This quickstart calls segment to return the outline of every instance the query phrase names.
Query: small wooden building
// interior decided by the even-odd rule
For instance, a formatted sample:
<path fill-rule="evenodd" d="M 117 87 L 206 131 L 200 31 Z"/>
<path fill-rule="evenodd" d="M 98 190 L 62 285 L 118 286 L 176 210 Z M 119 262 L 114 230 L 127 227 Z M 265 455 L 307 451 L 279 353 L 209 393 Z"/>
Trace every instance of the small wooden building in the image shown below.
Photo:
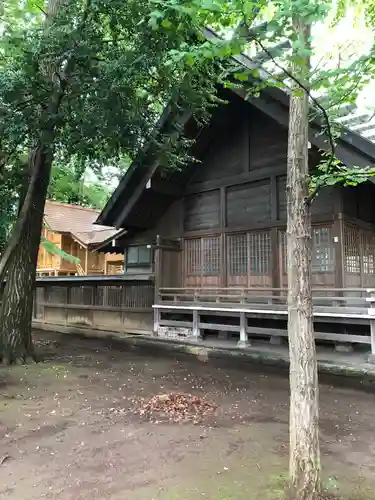
<path fill-rule="evenodd" d="M 131 264 L 152 271 L 156 287 L 154 308 L 160 311 L 196 311 L 197 303 L 220 315 L 242 312 L 263 295 L 271 313 L 264 312 L 264 317 L 275 317 L 277 300 L 284 298 L 287 284 L 286 249 L 286 182 L 288 97 L 282 90 L 267 88 L 257 97 L 245 98 L 246 91 L 239 89 L 221 89 L 220 94 L 228 103 L 215 109 L 210 123 L 200 130 L 190 115 L 185 115 L 185 134 L 196 139 L 192 153 L 199 160 L 178 171 L 166 171 L 152 156 L 131 166 L 98 219 L 98 223 L 126 229 L 128 234 L 120 241 L 133 257 Z M 313 285 L 325 299 L 329 296 L 349 297 L 344 288 L 354 297 L 362 296 L 360 291 L 375 286 L 375 185 L 370 181 L 353 188 L 333 187 L 323 189 L 312 203 L 312 267 Z M 357 134 L 344 129 L 336 147 L 336 155 L 345 165 L 373 166 L 375 161 L 375 145 Z M 327 139 L 321 133 L 319 123 L 311 123 L 309 136 L 311 170 L 317 165 L 322 150 L 327 149 Z M 169 116 L 166 112 L 160 128 L 168 126 Z M 234 303 L 242 303 L 242 310 L 235 309 Z"/>
<path fill-rule="evenodd" d="M 45 207 L 43 236 L 66 253 L 81 259 L 78 265 L 63 259 L 60 255 L 50 253 L 41 245 L 38 256 L 37 271 L 37 276 L 55 276 L 105 274 L 114 274 L 123 273 L 124 258 L 122 253 L 103 253 L 96 250 L 103 244 L 107 244 L 111 251 L 111 243 L 120 232 L 112 228 L 98 226 L 94 224 L 99 212 L 93 209 L 51 201 L 47 201 Z"/>

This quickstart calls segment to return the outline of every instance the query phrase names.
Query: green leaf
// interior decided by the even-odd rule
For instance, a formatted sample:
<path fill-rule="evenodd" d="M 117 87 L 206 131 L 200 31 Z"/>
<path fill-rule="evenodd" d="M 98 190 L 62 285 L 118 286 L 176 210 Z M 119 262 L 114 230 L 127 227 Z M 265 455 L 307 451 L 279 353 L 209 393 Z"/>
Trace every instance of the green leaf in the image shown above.
<path fill-rule="evenodd" d="M 215 1 L 211 0 L 203 0 L 202 4 L 202 8 L 213 12 L 219 12 L 221 11 L 221 7 Z"/>
<path fill-rule="evenodd" d="M 48 253 L 59 256 L 68 262 L 75 264 L 80 263 L 80 259 L 69 254 L 65 252 L 43 236 L 41 236 L 41 242 L 40 247 L 45 249 Z"/>
<path fill-rule="evenodd" d="M 162 20 L 161 25 L 163 27 L 166 29 L 168 29 L 172 28 L 173 25 L 172 24 L 169 20 L 165 18 L 165 19 Z"/>
<path fill-rule="evenodd" d="M 248 81 L 249 77 L 248 73 L 242 72 L 244 73 L 235 73 L 234 76 L 237 80 L 242 81 Z"/>

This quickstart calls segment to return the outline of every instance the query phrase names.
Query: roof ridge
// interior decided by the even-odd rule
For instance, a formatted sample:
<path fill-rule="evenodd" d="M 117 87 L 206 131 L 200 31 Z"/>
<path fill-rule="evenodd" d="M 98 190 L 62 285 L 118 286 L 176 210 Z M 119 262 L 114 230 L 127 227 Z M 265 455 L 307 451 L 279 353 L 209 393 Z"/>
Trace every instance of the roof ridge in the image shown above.
<path fill-rule="evenodd" d="M 82 210 L 87 212 L 91 212 L 100 213 L 100 210 L 89 207 L 85 207 L 78 205 L 66 203 L 64 203 L 52 200 L 46 200 L 46 204 L 52 204 L 58 206 L 73 208 L 73 209 Z"/>

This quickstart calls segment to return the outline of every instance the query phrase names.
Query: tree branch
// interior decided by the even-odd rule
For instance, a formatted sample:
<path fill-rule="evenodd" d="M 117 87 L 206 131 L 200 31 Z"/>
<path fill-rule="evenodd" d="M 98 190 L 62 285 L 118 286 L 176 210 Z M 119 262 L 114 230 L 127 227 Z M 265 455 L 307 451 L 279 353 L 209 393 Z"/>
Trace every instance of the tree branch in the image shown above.
<path fill-rule="evenodd" d="M 310 89 L 306 86 L 289 71 L 276 61 L 274 56 L 270 50 L 266 48 L 262 42 L 254 36 L 254 32 L 248 24 L 246 20 L 246 16 L 243 12 L 244 23 L 248 32 L 247 40 L 254 41 L 259 46 L 275 65 L 279 69 L 289 78 L 297 84 L 308 96 L 317 108 L 319 109 L 323 116 L 325 122 L 326 128 L 325 132 L 327 136 L 330 149 L 330 157 L 327 164 L 327 173 L 329 173 L 333 164 L 335 157 L 335 144 L 333 138 L 332 130 L 329 118 L 326 110 L 315 97 L 311 95 Z M 312 200 L 316 193 L 313 196 L 309 196 L 306 201 L 307 203 L 311 203 Z M 283 83 L 282 80 L 278 80 Z"/>
<path fill-rule="evenodd" d="M 335 156 L 335 147 L 329 119 L 326 109 L 320 104 L 316 98 L 312 96 L 310 90 L 298 79 L 290 72 L 287 70 L 280 64 L 276 61 L 270 52 L 263 44 L 263 43 L 256 39 L 252 40 L 259 45 L 270 58 L 275 65 L 277 67 L 283 71 L 287 77 L 293 80 L 309 97 L 314 104 L 321 112 L 324 118 L 326 126 L 326 131 L 332 155 L 332 162 Z"/>

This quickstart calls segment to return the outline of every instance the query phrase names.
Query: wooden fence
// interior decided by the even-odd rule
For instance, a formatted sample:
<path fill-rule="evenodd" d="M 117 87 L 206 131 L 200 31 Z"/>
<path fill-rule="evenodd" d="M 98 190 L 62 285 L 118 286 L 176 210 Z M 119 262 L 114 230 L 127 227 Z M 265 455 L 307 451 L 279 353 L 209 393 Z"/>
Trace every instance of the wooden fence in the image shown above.
<path fill-rule="evenodd" d="M 37 279 L 34 304 L 34 325 L 42 324 L 61 325 L 68 327 L 76 327 L 118 332 L 141 333 L 150 333 L 152 329 L 152 307 L 154 300 L 154 282 L 147 276 L 123 276 L 91 276 L 49 277 Z"/>

